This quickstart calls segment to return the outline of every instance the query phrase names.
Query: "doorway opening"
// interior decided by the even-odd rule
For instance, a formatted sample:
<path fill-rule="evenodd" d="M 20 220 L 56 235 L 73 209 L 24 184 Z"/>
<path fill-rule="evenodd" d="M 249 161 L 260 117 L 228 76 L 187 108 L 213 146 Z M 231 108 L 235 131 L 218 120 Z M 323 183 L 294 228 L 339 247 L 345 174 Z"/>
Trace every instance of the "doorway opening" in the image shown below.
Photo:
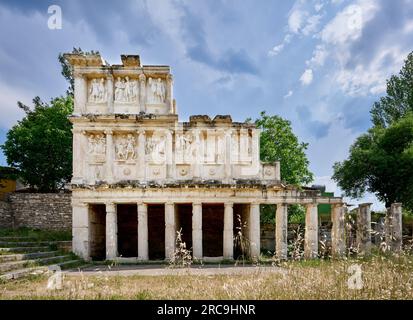
<path fill-rule="evenodd" d="M 89 240 L 90 250 L 90 256 L 92 260 L 96 260 L 101 261 L 106 259 L 106 208 L 104 204 L 89 204 L 89 217 L 90 221 L 89 228 L 90 236 Z"/>
<path fill-rule="evenodd" d="M 148 209 L 148 240 L 149 260 L 161 260 L 165 259 L 165 208 L 164 204 L 148 204 L 147 211 Z"/>
<path fill-rule="evenodd" d="M 224 204 L 202 204 L 202 234 L 203 256 L 206 257 L 223 257 L 223 240 L 224 218 Z"/>
<path fill-rule="evenodd" d="M 137 208 L 137 204 L 117 204 L 118 238 L 118 253 L 120 257 L 138 257 L 138 248 L 137 243 L 138 231 Z"/>

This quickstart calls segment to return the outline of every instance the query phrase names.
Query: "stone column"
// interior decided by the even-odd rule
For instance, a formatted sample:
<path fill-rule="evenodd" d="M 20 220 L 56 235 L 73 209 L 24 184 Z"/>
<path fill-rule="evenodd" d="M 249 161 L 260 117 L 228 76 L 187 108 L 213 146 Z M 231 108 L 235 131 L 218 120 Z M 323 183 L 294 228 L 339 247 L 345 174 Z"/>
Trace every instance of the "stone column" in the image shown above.
<path fill-rule="evenodd" d="M 366 255 L 370 254 L 371 250 L 371 203 L 363 203 L 365 204 L 360 204 L 358 209 L 357 216 L 357 226 L 356 239 L 358 250 L 361 255 Z"/>
<path fill-rule="evenodd" d="M 138 130 L 138 139 L 137 168 L 137 178 L 142 181 L 145 180 L 145 145 L 146 141 L 145 136 L 145 130 Z"/>
<path fill-rule="evenodd" d="M 82 203 L 72 202 L 72 222 L 72 231 L 73 241 L 72 239 L 73 252 L 85 260 L 90 260 L 89 222 L 89 205 L 86 203 Z"/>
<path fill-rule="evenodd" d="M 386 244 L 392 251 L 397 252 L 402 249 L 402 203 L 393 203 L 387 212 L 386 223 Z"/>
<path fill-rule="evenodd" d="M 166 259 L 170 259 L 173 255 L 175 250 L 175 211 L 174 203 L 166 203 L 165 206 L 165 257 Z"/>
<path fill-rule="evenodd" d="M 318 209 L 316 203 L 306 204 L 305 228 L 305 246 L 304 255 L 306 259 L 312 259 L 318 257 Z"/>
<path fill-rule="evenodd" d="M 145 74 L 140 74 L 139 76 L 140 88 L 140 92 L 139 90 L 140 95 L 139 96 L 140 112 L 146 112 L 146 78 Z"/>
<path fill-rule="evenodd" d="M 250 203 L 249 228 L 250 251 L 251 260 L 252 259 L 258 259 L 260 254 L 260 207 L 259 203 Z"/>
<path fill-rule="evenodd" d="M 233 203 L 225 203 L 224 206 L 224 217 L 223 250 L 223 255 L 224 259 L 233 259 L 233 242 L 234 244 L 233 235 Z"/>
<path fill-rule="evenodd" d="M 173 98 L 173 76 L 170 74 L 168 74 L 166 78 L 166 103 L 169 109 L 169 111 L 172 115 L 174 113 Z"/>
<path fill-rule="evenodd" d="M 105 131 L 106 137 L 106 180 L 109 184 L 114 182 L 113 177 L 113 158 L 114 160 L 113 151 L 114 147 L 113 146 L 113 134 L 112 130 L 107 130 Z"/>
<path fill-rule="evenodd" d="M 75 94 L 74 101 L 74 110 L 73 114 L 76 115 L 80 115 L 84 113 L 86 113 L 87 95 L 88 90 L 87 87 L 87 80 L 84 75 L 80 74 L 79 72 L 75 71 L 74 74 L 74 90 Z"/>
<path fill-rule="evenodd" d="M 192 236 L 193 254 L 193 258 L 196 259 L 202 259 L 203 255 L 202 242 L 202 204 L 200 203 L 193 203 L 192 220 Z"/>
<path fill-rule="evenodd" d="M 138 207 L 137 205 L 138 211 L 138 259 L 141 260 L 149 260 L 149 256 L 148 235 L 148 221 L 147 204 L 143 203 L 138 203 Z"/>
<path fill-rule="evenodd" d="M 117 215 L 116 204 L 112 203 L 107 203 L 106 206 L 106 260 L 114 260 L 118 255 L 118 246 L 117 242 L 118 238 L 117 232 L 118 234 Z"/>
<path fill-rule="evenodd" d="M 275 237 L 276 245 L 275 252 L 276 250 L 276 257 L 281 260 L 287 260 L 287 248 L 288 242 L 287 244 L 288 228 L 288 208 L 287 204 L 277 204 L 276 213 Z"/>
<path fill-rule="evenodd" d="M 331 233 L 332 249 L 332 256 L 337 258 L 344 256 L 346 251 L 345 230 L 345 220 L 346 208 L 341 204 L 332 205 L 331 211 L 332 227 Z"/>
<path fill-rule="evenodd" d="M 109 75 L 108 74 L 106 83 L 107 93 L 107 107 L 108 113 L 113 114 L 114 112 L 114 105 L 113 84 L 113 75 Z"/>

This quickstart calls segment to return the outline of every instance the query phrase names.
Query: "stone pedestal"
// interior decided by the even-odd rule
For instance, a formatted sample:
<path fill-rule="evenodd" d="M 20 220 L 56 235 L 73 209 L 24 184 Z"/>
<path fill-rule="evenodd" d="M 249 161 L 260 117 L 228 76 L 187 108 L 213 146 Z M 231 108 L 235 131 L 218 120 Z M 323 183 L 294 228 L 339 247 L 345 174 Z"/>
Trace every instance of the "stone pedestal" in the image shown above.
<path fill-rule="evenodd" d="M 371 250 L 371 203 L 363 203 L 365 204 L 360 204 L 358 209 L 357 216 L 357 224 L 356 241 L 359 252 L 362 255 L 366 255 L 370 254 Z"/>
<path fill-rule="evenodd" d="M 234 244 L 233 235 L 233 203 L 225 203 L 224 220 L 224 224 L 223 245 L 223 253 L 224 259 L 233 259 L 233 242 Z"/>
<path fill-rule="evenodd" d="M 149 259 L 148 246 L 148 223 L 147 208 L 147 204 L 143 203 L 138 203 L 138 215 L 138 259 L 141 260 L 147 260 Z"/>
<path fill-rule="evenodd" d="M 106 260 L 114 260 L 118 255 L 117 232 L 118 232 L 117 217 L 116 205 L 113 203 L 107 203 L 106 206 Z"/>
<path fill-rule="evenodd" d="M 171 259 L 174 253 L 175 249 L 175 211 L 174 204 L 172 203 L 166 203 L 165 206 L 165 255 L 166 259 Z"/>
<path fill-rule="evenodd" d="M 347 208 L 341 205 L 333 205 L 331 210 L 332 228 L 331 232 L 332 250 L 332 256 L 338 258 L 344 256 L 346 251 L 345 230 L 345 216 Z"/>
<path fill-rule="evenodd" d="M 203 255 L 202 244 L 202 204 L 200 203 L 193 203 L 192 220 L 192 236 L 193 254 L 193 258 L 196 259 L 202 259 Z"/>
<path fill-rule="evenodd" d="M 250 249 L 250 253 L 251 259 L 258 259 L 260 254 L 260 205 L 257 203 L 251 203 L 250 207 L 249 224 L 249 231 Z"/>
<path fill-rule="evenodd" d="M 387 211 L 386 220 L 386 224 L 385 228 L 386 232 L 386 240 L 387 246 L 394 252 L 399 252 L 402 248 L 402 203 L 393 203 Z"/>
<path fill-rule="evenodd" d="M 72 211 L 73 215 L 72 220 L 72 233 L 73 239 L 72 244 L 74 253 L 86 260 L 90 260 L 90 253 L 89 230 L 89 209 L 88 204 L 80 203 L 72 203 Z"/>
<path fill-rule="evenodd" d="M 306 259 L 313 259 L 318 257 L 318 210 L 316 204 L 309 204 L 306 206 L 305 229 L 305 246 L 304 255 Z"/>
<path fill-rule="evenodd" d="M 275 247 L 276 257 L 281 260 L 287 260 L 287 246 L 288 224 L 288 206 L 285 204 L 277 204 L 276 213 L 275 237 L 275 243 L 276 241 Z"/>

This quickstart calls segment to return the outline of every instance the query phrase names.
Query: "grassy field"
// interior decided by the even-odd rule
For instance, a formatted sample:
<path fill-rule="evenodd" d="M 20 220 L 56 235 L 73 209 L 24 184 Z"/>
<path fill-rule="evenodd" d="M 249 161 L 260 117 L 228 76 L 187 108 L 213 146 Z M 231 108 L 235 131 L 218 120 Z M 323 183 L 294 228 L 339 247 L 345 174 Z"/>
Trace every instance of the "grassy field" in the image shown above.
<path fill-rule="evenodd" d="M 47 276 L 39 276 L 0 284 L 0 299 L 413 299 L 413 256 L 404 256 L 397 258 L 389 258 L 381 256 L 376 256 L 366 260 L 326 261 L 322 260 L 294 262 L 288 262 L 280 265 L 282 271 L 278 273 L 258 273 L 254 275 L 224 276 L 106 276 L 64 276 L 62 290 L 47 290 Z M 348 288 L 349 271 L 354 264 L 361 265 L 362 288 L 358 290 Z"/>

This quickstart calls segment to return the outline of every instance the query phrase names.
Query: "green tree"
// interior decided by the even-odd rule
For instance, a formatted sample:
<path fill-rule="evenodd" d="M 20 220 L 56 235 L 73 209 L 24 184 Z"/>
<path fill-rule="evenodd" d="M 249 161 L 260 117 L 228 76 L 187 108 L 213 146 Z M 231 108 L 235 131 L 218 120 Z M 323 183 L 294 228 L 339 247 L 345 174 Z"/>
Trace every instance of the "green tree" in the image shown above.
<path fill-rule="evenodd" d="M 305 153 L 308 143 L 299 142 L 298 137 L 293 133 L 290 121 L 284 119 L 276 115 L 270 116 L 263 111 L 260 115 L 261 117 L 255 120 L 256 126 L 261 129 L 260 144 L 260 157 L 263 162 L 270 162 L 281 161 L 281 176 L 282 180 L 289 184 L 298 185 L 302 185 L 307 184 L 313 181 L 313 175 L 309 169 L 309 162 Z"/>
<path fill-rule="evenodd" d="M 71 95 L 66 96 L 53 99 L 49 104 L 44 102 L 38 97 L 33 99 L 33 109 L 19 102 L 19 107 L 23 109 L 26 113 L 25 117 L 21 120 L 7 133 L 6 142 L 1 147 L 6 155 L 8 164 L 19 171 L 18 175 L 21 180 L 32 188 L 41 192 L 53 192 L 63 188 L 64 184 L 70 180 L 72 171 L 72 143 L 71 124 L 67 117 L 73 112 L 73 99 Z"/>
<path fill-rule="evenodd" d="M 308 184 L 313 181 L 313 175 L 309 168 L 309 162 L 305 152 L 308 146 L 308 143 L 299 142 L 298 138 L 293 132 L 290 122 L 276 115 L 270 116 L 263 111 L 255 122 L 256 126 L 261 129 L 260 144 L 260 157 L 262 161 L 269 162 L 281 161 L 281 179 L 287 183 L 300 186 Z M 275 217 L 274 206 L 264 204 L 261 208 L 261 221 L 264 223 L 275 223 Z M 297 205 L 293 205 L 288 207 L 289 215 L 288 213 L 289 220 L 300 221 L 304 219 L 304 208 Z"/>
<path fill-rule="evenodd" d="M 59 53 L 58 59 L 61 65 L 61 73 L 65 79 L 69 82 L 69 87 L 67 91 L 67 94 L 73 96 L 74 92 L 74 84 L 73 71 L 71 66 L 66 60 L 63 53 Z M 73 47 L 72 53 L 76 54 L 80 54 L 89 55 L 99 54 L 99 51 L 88 51 L 84 52 L 81 48 L 77 48 Z"/>
<path fill-rule="evenodd" d="M 360 198 L 366 191 L 374 193 L 388 208 L 392 202 L 402 202 L 405 207 L 413 210 L 413 113 L 407 113 L 404 117 L 397 121 L 392 123 L 389 127 L 376 126 L 370 129 L 367 133 L 360 136 L 351 147 L 348 159 L 340 163 L 335 163 L 333 179 L 337 182 L 346 195 L 353 198 Z"/>
<path fill-rule="evenodd" d="M 375 102 L 371 110 L 372 123 L 376 126 L 386 127 L 397 121 L 403 117 L 409 112 L 413 112 L 413 51 L 408 56 L 399 74 L 391 76 L 389 80 L 387 80 L 387 85 L 386 96 L 382 97 L 378 102 Z"/>

